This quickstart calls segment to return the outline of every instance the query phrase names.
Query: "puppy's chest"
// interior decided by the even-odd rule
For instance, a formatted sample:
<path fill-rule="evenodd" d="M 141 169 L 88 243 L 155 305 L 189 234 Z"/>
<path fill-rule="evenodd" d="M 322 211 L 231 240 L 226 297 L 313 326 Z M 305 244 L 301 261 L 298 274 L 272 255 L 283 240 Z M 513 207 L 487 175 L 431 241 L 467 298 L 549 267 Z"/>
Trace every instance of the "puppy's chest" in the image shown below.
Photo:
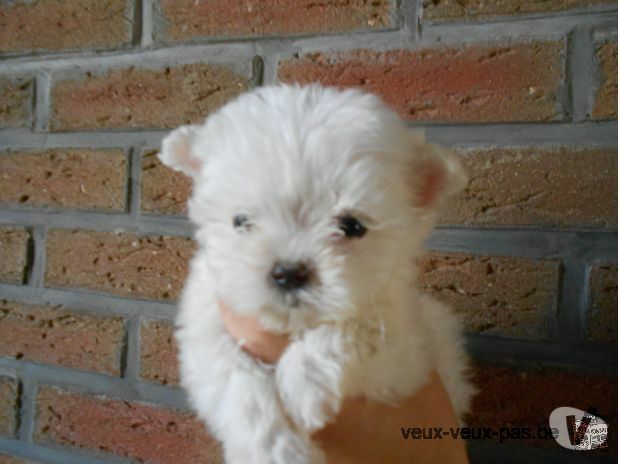
<path fill-rule="evenodd" d="M 330 346 L 334 352 L 338 352 L 351 359 L 357 359 L 360 363 L 371 358 L 380 352 L 381 348 L 387 344 L 386 331 L 382 321 L 378 318 L 368 318 L 361 320 L 350 320 L 327 324 L 318 328 L 318 330 L 325 329 L 326 334 L 331 332 L 331 336 L 322 338 L 316 337 L 313 339 L 318 343 L 324 343 Z M 322 347 L 324 352 L 331 351 Z M 305 334 L 301 334 L 302 339 Z"/>
<path fill-rule="evenodd" d="M 361 322 L 357 321 L 348 323 L 343 327 L 343 332 L 346 339 L 348 347 L 354 350 L 357 357 L 362 360 L 370 358 L 377 354 L 382 346 L 386 343 L 386 336 L 385 329 L 381 321 L 377 320 L 370 320 Z"/>

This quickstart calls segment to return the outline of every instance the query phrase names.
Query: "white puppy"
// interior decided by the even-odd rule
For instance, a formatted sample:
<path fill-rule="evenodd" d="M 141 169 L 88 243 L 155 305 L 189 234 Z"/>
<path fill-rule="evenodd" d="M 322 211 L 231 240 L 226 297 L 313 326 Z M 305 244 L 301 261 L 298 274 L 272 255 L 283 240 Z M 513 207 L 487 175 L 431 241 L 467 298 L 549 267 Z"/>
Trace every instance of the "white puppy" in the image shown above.
<path fill-rule="evenodd" d="M 427 380 L 431 369 L 437 369 L 458 415 L 465 413 L 473 389 L 466 380 L 466 362 L 458 323 L 448 308 L 415 289 L 415 260 L 444 199 L 464 186 L 466 179 L 457 160 L 447 150 L 425 143 L 422 134 L 414 133 L 376 97 L 356 90 L 341 91 L 321 87 L 273 86 L 246 93 L 216 112 L 201 125 L 179 127 L 164 140 L 160 158 L 167 165 L 193 177 L 193 193 L 189 203 L 189 216 L 197 226 L 198 247 L 180 303 L 176 336 L 180 347 L 181 381 L 198 413 L 224 445 L 227 462 L 236 464 L 321 463 L 324 455 L 311 441 L 309 435 L 336 416 L 345 397 L 362 395 L 376 401 L 394 403 L 415 393 Z M 238 313 L 254 315 L 267 330 L 290 334 L 292 341 L 275 367 L 266 365 L 247 355 L 225 330 L 216 304 L 219 298 Z"/>

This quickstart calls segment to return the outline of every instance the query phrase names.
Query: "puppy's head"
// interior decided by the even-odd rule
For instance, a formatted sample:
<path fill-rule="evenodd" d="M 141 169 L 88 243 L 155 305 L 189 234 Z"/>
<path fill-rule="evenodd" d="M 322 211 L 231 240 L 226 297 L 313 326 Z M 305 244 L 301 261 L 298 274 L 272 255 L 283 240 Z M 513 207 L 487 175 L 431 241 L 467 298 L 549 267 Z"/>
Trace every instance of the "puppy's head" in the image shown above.
<path fill-rule="evenodd" d="M 412 131 L 376 97 L 353 90 L 340 91 L 316 86 L 303 87 L 278 86 L 262 88 L 242 96 L 222 108 L 202 125 L 179 127 L 164 140 L 160 157 L 165 164 L 194 178 L 188 214 L 198 227 L 199 252 L 206 254 L 219 297 L 240 312 L 256 312 L 269 319 L 272 327 L 288 329 L 344 317 L 347 312 L 383 302 L 399 284 L 409 285 L 412 274 L 412 260 L 432 226 L 434 215 L 446 197 L 462 188 L 466 180 L 458 162 L 447 150 L 424 143 L 423 136 Z"/>

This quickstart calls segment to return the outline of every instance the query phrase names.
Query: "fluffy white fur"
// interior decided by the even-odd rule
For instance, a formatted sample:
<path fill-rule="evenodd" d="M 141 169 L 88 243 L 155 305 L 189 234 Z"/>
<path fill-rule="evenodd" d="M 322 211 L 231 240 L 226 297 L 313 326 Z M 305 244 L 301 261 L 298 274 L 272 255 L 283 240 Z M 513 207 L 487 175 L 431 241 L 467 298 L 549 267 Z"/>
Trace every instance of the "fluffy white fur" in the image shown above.
<path fill-rule="evenodd" d="M 193 177 L 193 194 L 189 202 L 189 216 L 197 226 L 196 238 L 199 244 L 180 303 L 176 336 L 180 349 L 182 383 L 198 413 L 224 445 L 227 463 L 322 463 L 322 453 L 308 437 L 337 414 L 344 397 L 362 395 L 380 402 L 395 403 L 411 395 L 426 382 L 431 369 L 437 369 L 459 416 L 466 411 L 472 390 L 466 379 L 466 362 L 459 327 L 450 309 L 415 289 L 415 260 L 445 198 L 463 187 L 466 179 L 457 160 L 447 150 L 425 143 L 422 134 L 413 132 L 376 97 L 353 90 L 340 91 L 321 87 L 273 86 L 244 94 L 209 117 L 203 125 L 179 127 L 164 140 L 160 157 L 164 163 Z M 215 303 L 219 297 L 240 313 L 255 315 L 268 330 L 289 333 L 293 340 L 276 366 L 267 366 L 247 355 L 225 330 Z M 269 276 L 275 261 L 305 261 L 314 270 L 311 285 L 284 295 L 270 283 Z M 345 237 L 337 219 L 348 214 L 356 217 L 369 229 L 362 238 Z M 243 214 L 249 218 L 245 228 L 233 227 L 233 216 Z"/>

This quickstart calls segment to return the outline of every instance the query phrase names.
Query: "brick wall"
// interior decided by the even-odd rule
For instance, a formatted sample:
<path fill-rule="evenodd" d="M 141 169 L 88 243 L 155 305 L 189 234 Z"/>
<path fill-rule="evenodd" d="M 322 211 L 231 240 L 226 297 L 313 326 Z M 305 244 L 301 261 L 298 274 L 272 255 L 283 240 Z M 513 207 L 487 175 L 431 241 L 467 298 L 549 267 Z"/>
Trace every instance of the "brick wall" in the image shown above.
<path fill-rule="evenodd" d="M 428 244 L 430 254 L 419 261 L 421 287 L 453 305 L 467 329 L 468 348 L 476 362 L 475 380 L 483 393 L 476 399 L 470 423 L 483 426 L 526 426 L 544 423 L 555 406 L 596 407 L 602 415 L 616 417 L 617 371 L 617 3 L 607 0 L 524 1 L 416 0 L 345 1 L 170 0 L 20 0 L 0 3 L 0 462 L 99 463 L 136 461 L 158 463 L 221 463 L 220 449 L 188 411 L 178 380 L 171 320 L 194 245 L 184 203 L 191 188 L 188 179 L 163 167 L 154 155 L 168 128 L 199 120 L 244 90 L 280 80 L 360 87 L 380 95 L 413 126 L 425 127 L 430 139 L 454 147 L 470 174 L 469 186 L 450 204 Z M 583 462 L 550 442 L 470 443 L 472 462 Z M 615 447 L 591 457 L 615 460 Z"/>

